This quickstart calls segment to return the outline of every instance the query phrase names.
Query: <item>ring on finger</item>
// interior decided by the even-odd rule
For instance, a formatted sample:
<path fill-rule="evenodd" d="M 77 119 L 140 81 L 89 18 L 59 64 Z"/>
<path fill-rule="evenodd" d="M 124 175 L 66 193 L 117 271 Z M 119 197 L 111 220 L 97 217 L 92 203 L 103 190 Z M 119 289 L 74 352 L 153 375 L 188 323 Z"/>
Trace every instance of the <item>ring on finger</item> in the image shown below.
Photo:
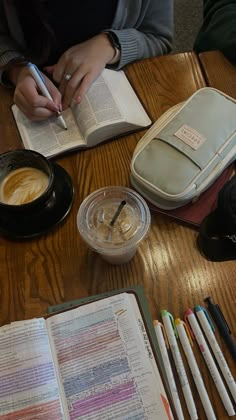
<path fill-rule="evenodd" d="M 64 75 L 63 76 L 66 81 L 69 81 L 72 77 L 73 76 L 69 73 L 64 73 Z"/>

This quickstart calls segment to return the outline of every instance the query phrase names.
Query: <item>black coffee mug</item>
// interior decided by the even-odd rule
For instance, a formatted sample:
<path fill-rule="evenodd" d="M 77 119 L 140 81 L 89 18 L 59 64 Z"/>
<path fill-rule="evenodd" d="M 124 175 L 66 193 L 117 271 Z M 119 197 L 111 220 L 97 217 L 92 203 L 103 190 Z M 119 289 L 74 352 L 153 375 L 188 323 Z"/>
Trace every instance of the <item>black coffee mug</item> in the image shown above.
<path fill-rule="evenodd" d="M 54 173 L 52 164 L 48 159 L 39 153 L 28 149 L 10 151 L 0 155 L 0 214 L 1 218 L 11 217 L 15 215 L 25 218 L 37 212 L 47 208 L 51 208 L 54 204 L 55 200 L 54 192 Z"/>

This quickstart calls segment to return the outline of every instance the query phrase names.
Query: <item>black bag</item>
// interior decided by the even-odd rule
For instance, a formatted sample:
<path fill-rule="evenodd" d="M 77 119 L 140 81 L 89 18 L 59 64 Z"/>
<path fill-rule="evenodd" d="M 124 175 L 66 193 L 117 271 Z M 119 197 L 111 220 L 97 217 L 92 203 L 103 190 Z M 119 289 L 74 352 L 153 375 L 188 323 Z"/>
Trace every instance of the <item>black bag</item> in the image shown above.
<path fill-rule="evenodd" d="M 201 224 L 197 241 L 198 246 L 202 254 L 208 259 L 212 261 L 227 261 L 236 259 L 236 175 L 234 175 L 224 186 L 219 193 L 217 206 L 216 210 L 204 218 Z"/>

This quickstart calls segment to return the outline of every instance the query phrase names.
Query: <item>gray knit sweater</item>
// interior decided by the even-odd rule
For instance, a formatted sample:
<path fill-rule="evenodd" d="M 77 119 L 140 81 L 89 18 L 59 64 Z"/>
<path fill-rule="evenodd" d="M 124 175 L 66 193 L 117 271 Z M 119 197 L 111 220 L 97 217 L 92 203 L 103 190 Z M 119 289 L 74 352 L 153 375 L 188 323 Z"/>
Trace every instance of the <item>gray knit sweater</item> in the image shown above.
<path fill-rule="evenodd" d="M 116 69 L 120 69 L 125 65 L 133 61 L 144 58 L 163 55 L 170 52 L 173 34 L 173 0 L 118 0 L 118 4 L 112 27 L 107 29 L 111 30 L 117 34 L 121 47 L 121 55 L 119 63 L 116 65 Z M 2 72 L 5 65 L 13 59 L 24 54 L 25 47 L 23 33 L 14 7 L 14 3 L 10 0 L 0 0 L 0 82 Z"/>

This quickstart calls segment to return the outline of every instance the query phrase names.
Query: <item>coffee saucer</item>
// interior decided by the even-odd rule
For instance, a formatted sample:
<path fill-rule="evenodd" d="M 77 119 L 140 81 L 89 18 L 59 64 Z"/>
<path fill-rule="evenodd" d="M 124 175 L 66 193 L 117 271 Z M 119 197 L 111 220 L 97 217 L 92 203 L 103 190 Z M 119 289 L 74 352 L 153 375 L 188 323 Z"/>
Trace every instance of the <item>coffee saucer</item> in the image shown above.
<path fill-rule="evenodd" d="M 25 239 L 37 236 L 47 232 L 63 221 L 70 211 L 72 206 L 74 194 L 74 188 L 70 176 L 62 167 L 55 163 L 52 163 L 54 171 L 54 182 L 55 182 L 53 194 L 54 194 L 54 204 L 49 208 L 44 208 L 36 213 L 26 217 L 21 223 L 16 216 L 7 218 L 7 220 L 0 217 L 0 233 L 5 236 L 15 239 Z"/>

